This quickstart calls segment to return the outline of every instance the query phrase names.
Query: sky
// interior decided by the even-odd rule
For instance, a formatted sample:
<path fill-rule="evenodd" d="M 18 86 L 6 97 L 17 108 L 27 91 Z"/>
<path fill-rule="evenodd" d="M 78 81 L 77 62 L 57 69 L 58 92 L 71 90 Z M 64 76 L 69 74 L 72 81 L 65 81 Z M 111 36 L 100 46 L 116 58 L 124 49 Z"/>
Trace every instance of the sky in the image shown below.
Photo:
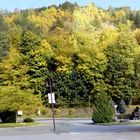
<path fill-rule="evenodd" d="M 66 0 L 1 0 L 0 5 L 0 9 L 7 9 L 8 11 L 12 11 L 16 9 L 23 9 L 36 8 L 49 6 L 53 4 L 57 4 L 56 5 L 64 3 Z M 88 4 L 89 3 L 93 3 L 97 6 L 104 8 L 108 8 L 110 6 L 115 7 L 128 6 L 132 8 L 133 9 L 140 9 L 140 0 L 67 0 L 68 1 L 72 3 L 77 2 L 75 3 L 79 3 L 78 4 L 83 6 Z"/>

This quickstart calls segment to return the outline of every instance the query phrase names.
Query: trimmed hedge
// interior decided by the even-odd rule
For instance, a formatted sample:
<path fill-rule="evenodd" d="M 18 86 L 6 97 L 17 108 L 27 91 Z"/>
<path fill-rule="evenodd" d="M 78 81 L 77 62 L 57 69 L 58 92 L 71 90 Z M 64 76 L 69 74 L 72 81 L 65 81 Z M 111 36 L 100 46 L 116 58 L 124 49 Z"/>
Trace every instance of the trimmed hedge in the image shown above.
<path fill-rule="evenodd" d="M 1 112 L 0 115 L 1 121 L 4 123 L 15 123 L 16 121 L 16 112 L 14 111 L 4 111 L 6 112 Z"/>

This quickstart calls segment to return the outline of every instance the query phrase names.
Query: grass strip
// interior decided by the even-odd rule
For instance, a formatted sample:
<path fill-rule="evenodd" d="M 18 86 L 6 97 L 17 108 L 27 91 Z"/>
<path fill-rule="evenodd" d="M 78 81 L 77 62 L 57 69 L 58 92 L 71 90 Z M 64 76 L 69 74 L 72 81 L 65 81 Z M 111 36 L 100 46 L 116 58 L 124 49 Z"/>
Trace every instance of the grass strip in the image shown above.
<path fill-rule="evenodd" d="M 28 123 L 0 123 L 0 128 L 8 128 L 21 127 L 35 126 L 39 126 L 44 125 L 44 124 L 36 122 L 32 122 Z"/>

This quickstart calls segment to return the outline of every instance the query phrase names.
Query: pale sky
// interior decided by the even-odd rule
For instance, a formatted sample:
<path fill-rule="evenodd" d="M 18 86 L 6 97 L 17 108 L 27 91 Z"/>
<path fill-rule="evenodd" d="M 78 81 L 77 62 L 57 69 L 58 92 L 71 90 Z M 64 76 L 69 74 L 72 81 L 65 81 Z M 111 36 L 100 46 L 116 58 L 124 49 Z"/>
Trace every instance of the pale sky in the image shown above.
<path fill-rule="evenodd" d="M 17 8 L 18 9 L 37 8 L 47 6 L 49 6 L 53 4 L 57 4 L 56 5 L 64 3 L 66 0 L 1 0 L 0 7 L 0 9 L 8 9 L 6 10 L 12 11 Z M 67 0 L 68 1 L 72 3 L 76 2 L 80 5 L 87 5 L 87 4 L 92 2 L 93 3 L 98 6 L 104 8 L 108 8 L 110 6 L 115 7 L 128 6 L 132 8 L 133 9 L 140 9 L 140 0 Z"/>

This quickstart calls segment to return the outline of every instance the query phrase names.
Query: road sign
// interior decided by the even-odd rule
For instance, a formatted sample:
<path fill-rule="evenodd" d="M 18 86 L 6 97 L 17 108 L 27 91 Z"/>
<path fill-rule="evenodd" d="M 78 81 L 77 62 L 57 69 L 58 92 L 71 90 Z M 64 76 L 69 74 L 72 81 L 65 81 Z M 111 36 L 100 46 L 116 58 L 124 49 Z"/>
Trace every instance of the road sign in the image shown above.
<path fill-rule="evenodd" d="M 55 103 L 55 94 L 53 93 L 48 93 L 48 96 L 49 104 Z"/>

